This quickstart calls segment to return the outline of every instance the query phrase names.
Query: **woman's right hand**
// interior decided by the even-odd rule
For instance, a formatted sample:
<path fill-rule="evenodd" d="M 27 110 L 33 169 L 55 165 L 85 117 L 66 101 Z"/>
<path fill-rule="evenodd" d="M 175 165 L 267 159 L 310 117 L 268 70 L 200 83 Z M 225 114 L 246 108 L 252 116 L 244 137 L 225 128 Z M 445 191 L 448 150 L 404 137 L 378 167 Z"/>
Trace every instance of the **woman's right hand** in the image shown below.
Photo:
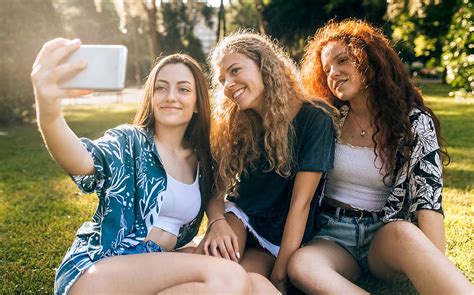
<path fill-rule="evenodd" d="M 85 61 L 73 63 L 61 63 L 65 58 L 79 48 L 81 43 L 79 39 L 70 40 L 62 38 L 57 38 L 45 43 L 37 56 L 32 69 L 31 76 L 35 97 L 38 119 L 44 122 L 53 121 L 61 115 L 61 98 L 73 98 L 91 93 L 91 90 L 73 90 L 60 88 L 58 84 L 60 81 L 73 76 L 86 67 Z"/>
<path fill-rule="evenodd" d="M 221 220 L 218 220 L 212 223 L 211 227 L 208 230 L 201 244 L 203 245 L 203 251 L 205 255 L 209 255 L 229 259 L 238 263 L 240 259 L 239 246 L 237 236 L 225 218 Z"/>

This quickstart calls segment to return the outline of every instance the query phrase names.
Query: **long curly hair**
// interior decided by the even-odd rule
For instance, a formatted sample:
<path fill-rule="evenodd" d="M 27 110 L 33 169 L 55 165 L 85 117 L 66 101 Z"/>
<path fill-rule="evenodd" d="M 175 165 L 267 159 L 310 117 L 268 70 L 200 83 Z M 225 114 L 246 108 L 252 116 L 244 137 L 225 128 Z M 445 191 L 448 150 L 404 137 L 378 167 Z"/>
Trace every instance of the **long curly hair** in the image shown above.
<path fill-rule="evenodd" d="M 246 175 L 253 169 L 263 153 L 267 162 L 266 167 L 267 171 L 273 170 L 282 177 L 290 177 L 293 162 L 292 155 L 292 140 L 294 132 L 291 122 L 293 117 L 292 107 L 296 101 L 305 101 L 305 95 L 299 79 L 299 74 L 294 63 L 277 44 L 265 36 L 247 31 L 239 31 L 222 39 L 213 49 L 209 56 L 212 78 L 214 103 L 213 108 L 213 126 L 211 134 L 212 151 L 217 162 L 216 177 L 216 188 L 218 197 L 223 197 L 228 194 L 237 195 L 238 182 L 241 175 Z M 253 60 L 260 70 L 264 86 L 262 114 L 258 114 L 253 110 L 239 110 L 238 106 L 229 99 L 224 96 L 223 87 L 219 81 L 219 66 L 224 56 L 232 53 L 239 53 Z M 263 137 L 263 151 L 259 147 L 259 141 Z"/>
<path fill-rule="evenodd" d="M 345 44 L 348 53 L 351 57 L 355 66 L 364 79 L 364 83 L 369 91 L 368 103 L 374 113 L 374 119 L 375 131 L 372 138 L 375 143 L 374 151 L 376 155 L 381 157 L 382 163 L 381 171 L 385 171 L 385 179 L 394 173 L 396 166 L 396 155 L 398 146 L 402 147 L 401 152 L 405 158 L 409 158 L 414 141 L 409 118 L 410 111 L 414 108 L 418 108 L 428 113 L 434 122 L 437 138 L 440 145 L 442 155 L 449 160 L 449 156 L 442 144 L 440 124 L 438 119 L 430 108 L 426 105 L 420 92 L 411 81 L 407 68 L 401 60 L 389 40 L 381 30 L 364 21 L 351 19 L 347 19 L 339 22 L 331 21 L 317 31 L 306 47 L 301 67 L 302 81 L 307 91 L 312 94 L 323 98 L 336 105 L 342 103 L 331 92 L 327 84 L 327 78 L 322 67 L 321 58 L 321 51 L 330 42 L 339 41 Z"/>
<path fill-rule="evenodd" d="M 148 77 L 144 87 L 144 96 L 139 105 L 132 125 L 142 128 L 153 130 L 155 129 L 155 121 L 153 109 L 153 100 L 155 88 L 156 77 L 163 67 L 169 64 L 183 64 L 190 70 L 195 80 L 197 104 L 197 113 L 194 113 L 188 125 L 184 135 L 185 144 L 193 148 L 199 162 L 201 175 L 200 186 L 203 204 L 205 204 L 212 194 L 212 190 L 214 179 L 212 168 L 212 159 L 210 143 L 211 109 L 210 105 L 209 92 L 207 80 L 199 64 L 191 57 L 185 54 L 173 54 L 160 59 L 153 68 Z"/>

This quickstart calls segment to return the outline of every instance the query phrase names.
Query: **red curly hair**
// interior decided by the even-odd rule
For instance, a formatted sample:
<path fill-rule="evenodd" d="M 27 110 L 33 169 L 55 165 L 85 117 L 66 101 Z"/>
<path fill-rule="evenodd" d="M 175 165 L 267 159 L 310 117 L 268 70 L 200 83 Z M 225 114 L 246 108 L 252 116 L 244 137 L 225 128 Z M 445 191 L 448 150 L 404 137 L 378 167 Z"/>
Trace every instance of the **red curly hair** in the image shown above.
<path fill-rule="evenodd" d="M 327 77 L 323 70 L 321 60 L 321 52 L 328 43 L 337 41 L 344 44 L 355 66 L 364 79 L 364 83 L 369 91 L 368 103 L 372 110 L 374 116 L 375 132 L 372 138 L 375 143 L 374 152 L 381 157 L 383 163 L 381 170 L 385 167 L 385 178 L 394 173 L 397 149 L 401 137 L 403 139 L 401 152 L 407 160 L 414 145 L 409 114 L 413 108 L 417 108 L 428 113 L 433 120 L 442 155 L 449 160 L 449 156 L 444 147 L 441 147 L 440 122 L 431 109 L 427 107 L 420 92 L 411 81 L 407 68 L 394 49 L 391 43 L 381 30 L 364 21 L 351 19 L 340 21 L 331 21 L 317 31 L 305 49 L 305 53 L 301 67 L 302 81 L 307 91 L 312 95 L 321 97 L 337 105 L 341 102 L 331 92 L 327 84 Z"/>

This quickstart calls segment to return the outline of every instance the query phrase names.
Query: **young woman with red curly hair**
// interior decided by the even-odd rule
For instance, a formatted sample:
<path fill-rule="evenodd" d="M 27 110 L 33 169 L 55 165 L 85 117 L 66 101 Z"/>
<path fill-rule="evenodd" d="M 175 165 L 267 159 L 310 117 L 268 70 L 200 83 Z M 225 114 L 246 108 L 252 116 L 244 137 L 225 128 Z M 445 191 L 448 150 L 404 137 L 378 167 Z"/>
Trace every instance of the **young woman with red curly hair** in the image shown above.
<path fill-rule="evenodd" d="M 386 280 L 408 278 L 421 294 L 473 294 L 473 287 L 444 255 L 445 243 L 442 203 L 442 155 L 447 155 L 440 142 L 440 124 L 431 109 L 426 106 L 420 93 L 412 83 L 405 66 L 382 31 L 362 21 L 347 20 L 340 22 L 331 22 L 317 32 L 306 49 L 306 53 L 302 65 L 303 82 L 308 91 L 333 103 L 341 111 L 340 128 L 341 133 L 336 144 L 334 169 L 330 171 L 320 202 L 319 228 L 313 240 L 306 246 L 296 252 L 289 262 L 288 273 L 291 280 L 299 289 L 312 294 L 327 293 L 350 294 L 361 294 L 367 292 L 353 283 L 362 273 L 369 271 L 378 278 Z"/>

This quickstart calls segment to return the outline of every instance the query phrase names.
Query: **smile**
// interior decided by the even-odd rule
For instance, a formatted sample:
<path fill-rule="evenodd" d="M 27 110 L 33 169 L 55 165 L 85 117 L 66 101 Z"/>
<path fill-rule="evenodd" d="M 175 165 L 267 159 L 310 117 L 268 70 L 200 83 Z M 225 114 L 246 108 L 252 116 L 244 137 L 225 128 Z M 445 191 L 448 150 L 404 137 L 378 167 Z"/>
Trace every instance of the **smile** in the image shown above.
<path fill-rule="evenodd" d="M 232 96 L 233 99 L 238 99 L 238 97 L 242 95 L 245 91 L 246 87 L 244 87 L 234 92 Z"/>
<path fill-rule="evenodd" d="M 343 85 L 347 80 L 339 80 L 334 83 L 334 88 L 336 89 Z"/>
<path fill-rule="evenodd" d="M 170 111 L 175 110 L 181 110 L 181 108 L 173 106 L 161 106 L 160 109 L 167 110 L 172 110 Z"/>

